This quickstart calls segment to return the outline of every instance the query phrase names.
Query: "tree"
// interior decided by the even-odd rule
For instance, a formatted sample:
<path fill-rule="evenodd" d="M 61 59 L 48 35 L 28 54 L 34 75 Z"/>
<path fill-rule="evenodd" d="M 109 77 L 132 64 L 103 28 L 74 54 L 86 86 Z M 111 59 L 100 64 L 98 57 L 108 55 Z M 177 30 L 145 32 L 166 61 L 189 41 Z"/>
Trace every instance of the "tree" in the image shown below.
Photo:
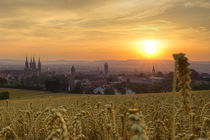
<path fill-rule="evenodd" d="M 194 80 L 199 80 L 200 79 L 200 75 L 196 70 L 192 69 L 191 69 L 191 79 Z"/>
<path fill-rule="evenodd" d="M 148 92 L 148 86 L 143 84 L 135 83 L 131 83 L 130 85 L 129 83 L 129 88 L 134 91 L 134 92 L 138 94 L 139 93 L 144 93 Z"/>
<path fill-rule="evenodd" d="M 85 93 L 86 94 L 94 94 L 93 90 L 94 89 L 90 88 L 86 90 Z"/>
<path fill-rule="evenodd" d="M 8 81 L 6 79 L 2 78 L 0 78 L 0 87 L 3 87 L 7 85 L 8 83 Z"/>
<path fill-rule="evenodd" d="M 162 72 L 157 72 L 156 76 L 159 77 L 163 77 L 164 76 Z"/>
<path fill-rule="evenodd" d="M 79 81 L 75 86 L 70 92 L 70 93 L 81 94 L 83 93 L 82 86 L 81 88 L 81 83 Z"/>
<path fill-rule="evenodd" d="M 117 77 L 113 75 L 110 75 L 107 79 L 108 82 L 112 82 L 117 81 Z"/>
<path fill-rule="evenodd" d="M 115 86 L 117 87 L 114 88 L 118 88 L 116 89 L 122 94 L 126 94 L 126 86 L 127 88 L 126 82 L 123 82 L 121 83 Z"/>
<path fill-rule="evenodd" d="M 0 100 L 9 99 L 9 92 L 7 91 L 5 92 L 0 92 Z"/>
<path fill-rule="evenodd" d="M 163 81 L 160 83 L 162 87 L 161 91 L 166 91 L 164 92 L 168 91 L 171 91 L 172 89 L 172 84 L 168 84 L 171 83 L 172 83 L 173 79 L 173 72 L 169 72 L 171 73 L 166 74 L 164 77 Z"/>
<path fill-rule="evenodd" d="M 45 86 L 46 90 L 54 92 L 58 92 L 61 88 L 60 81 L 56 79 L 57 80 L 48 80 L 45 82 Z"/>
<path fill-rule="evenodd" d="M 106 88 L 105 90 L 105 94 L 110 95 L 116 94 L 115 93 L 115 92 L 113 88 Z"/>

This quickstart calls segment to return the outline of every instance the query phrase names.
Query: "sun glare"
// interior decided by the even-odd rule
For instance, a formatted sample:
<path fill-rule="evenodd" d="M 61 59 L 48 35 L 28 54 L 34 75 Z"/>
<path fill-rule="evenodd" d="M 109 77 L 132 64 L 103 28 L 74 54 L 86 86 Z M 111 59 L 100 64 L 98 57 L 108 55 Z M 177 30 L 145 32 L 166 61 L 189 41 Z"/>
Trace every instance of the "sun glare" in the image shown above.
<path fill-rule="evenodd" d="M 154 41 L 148 40 L 150 41 L 145 41 L 143 42 L 144 46 L 144 49 L 147 54 L 151 55 L 156 53 L 157 51 L 157 45 L 155 41 Z"/>

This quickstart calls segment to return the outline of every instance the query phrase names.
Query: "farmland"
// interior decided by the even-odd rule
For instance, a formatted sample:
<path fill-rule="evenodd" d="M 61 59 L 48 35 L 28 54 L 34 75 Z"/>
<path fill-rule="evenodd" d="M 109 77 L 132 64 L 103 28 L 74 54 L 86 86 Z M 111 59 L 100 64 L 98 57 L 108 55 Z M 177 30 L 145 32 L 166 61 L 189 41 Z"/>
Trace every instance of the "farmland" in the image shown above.
<path fill-rule="evenodd" d="M 10 92 L 11 99 L 0 101 L 0 139 L 48 139 L 81 140 L 115 140 L 120 139 L 124 140 L 135 139 L 159 139 L 161 140 L 170 139 L 171 135 L 171 108 L 172 94 L 168 93 L 145 94 L 133 95 L 79 95 L 60 93 L 40 92 L 34 91 L 7 89 L 0 89 L 1 92 L 6 90 Z M 192 112 L 189 119 L 181 108 L 181 96 L 178 92 L 175 97 L 175 127 L 176 131 L 175 136 L 176 140 L 185 139 L 194 139 L 201 138 L 206 139 L 210 138 L 210 112 L 209 108 L 210 104 L 210 91 L 201 91 L 197 92 L 192 92 Z"/>

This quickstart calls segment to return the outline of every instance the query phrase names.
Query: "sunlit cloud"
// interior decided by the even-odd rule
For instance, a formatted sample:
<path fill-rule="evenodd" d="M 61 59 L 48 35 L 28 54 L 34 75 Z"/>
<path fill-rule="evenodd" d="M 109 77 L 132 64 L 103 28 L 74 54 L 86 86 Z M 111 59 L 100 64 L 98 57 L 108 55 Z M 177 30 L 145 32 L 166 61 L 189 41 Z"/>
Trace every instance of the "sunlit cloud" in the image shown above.
<path fill-rule="evenodd" d="M 208 55 L 209 51 L 206 49 L 210 43 L 210 2 L 206 0 L 194 0 L 190 1 L 176 0 L 162 0 L 158 1 L 152 0 L 133 0 L 129 1 L 125 0 L 84 0 L 33 0 L 0 0 L 0 46 L 1 50 L 0 54 L 1 58 L 10 57 L 23 58 L 28 54 L 35 54 L 48 59 L 108 59 L 140 59 L 145 57 L 135 52 L 134 42 L 141 40 L 160 40 L 165 41 L 164 52 L 157 59 L 171 59 L 172 50 L 179 52 L 185 52 L 191 55 L 191 59 L 198 60 L 210 60 Z M 85 55 L 74 55 L 80 53 Z M 88 53 L 81 52 L 86 50 Z"/>

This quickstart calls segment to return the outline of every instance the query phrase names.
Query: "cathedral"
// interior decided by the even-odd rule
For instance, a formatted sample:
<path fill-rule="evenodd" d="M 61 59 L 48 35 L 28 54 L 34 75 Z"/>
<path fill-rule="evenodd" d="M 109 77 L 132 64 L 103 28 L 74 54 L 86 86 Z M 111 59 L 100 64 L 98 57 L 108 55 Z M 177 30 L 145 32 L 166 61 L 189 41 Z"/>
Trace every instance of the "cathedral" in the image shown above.
<path fill-rule="evenodd" d="M 39 57 L 38 66 L 36 63 L 35 57 L 31 58 L 30 63 L 29 62 L 27 56 L 26 58 L 24 72 L 27 74 L 40 74 L 41 72 L 41 62 Z"/>

